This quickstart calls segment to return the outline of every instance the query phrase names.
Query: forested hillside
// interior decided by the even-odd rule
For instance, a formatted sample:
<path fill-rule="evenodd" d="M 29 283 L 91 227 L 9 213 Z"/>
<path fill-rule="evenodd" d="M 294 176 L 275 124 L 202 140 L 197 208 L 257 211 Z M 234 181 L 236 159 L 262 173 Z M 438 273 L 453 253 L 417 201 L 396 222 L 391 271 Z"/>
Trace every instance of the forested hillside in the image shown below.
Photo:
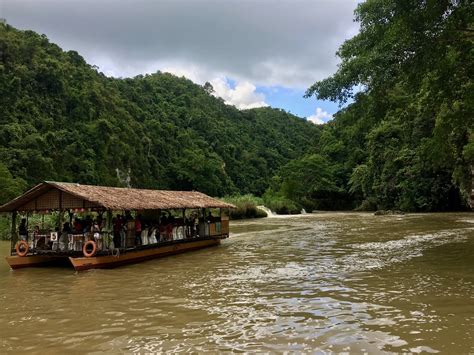
<path fill-rule="evenodd" d="M 65 52 L 46 38 L 31 31 L 19 31 L 8 25 L 0 25 L 0 203 L 42 180 L 70 181 L 82 183 L 122 186 L 129 184 L 134 187 L 197 190 L 216 196 L 237 193 L 250 193 L 261 195 L 278 169 L 292 159 L 300 157 L 316 142 L 320 128 L 297 117 L 280 110 L 265 108 L 241 111 L 210 94 L 212 88 L 199 86 L 186 79 L 163 73 L 159 73 L 127 79 L 108 78 L 90 65 L 75 51 Z"/>
<path fill-rule="evenodd" d="M 7 25 L 0 25 L 0 203 L 41 180 L 56 180 L 107 185 L 178 189 L 195 189 L 217 196 L 251 193 L 261 197 L 269 207 L 280 212 L 298 212 L 302 209 L 399 209 L 407 211 L 438 211 L 465 209 L 472 186 L 471 170 L 474 165 L 474 6 L 471 1 L 368 0 L 358 5 L 354 16 L 360 24 L 360 33 L 342 45 L 337 53 L 341 60 L 338 70 L 333 76 L 318 82 L 308 89 L 307 96 L 348 104 L 336 114 L 331 122 L 320 127 L 280 110 L 268 108 L 240 111 L 212 95 L 212 87 L 196 85 L 187 79 L 161 73 L 126 79 L 107 78 L 74 51 L 64 52 L 45 37 L 30 31 L 19 31 Z"/>
<path fill-rule="evenodd" d="M 336 114 L 334 120 L 326 125 L 312 154 L 291 162 L 281 170 L 268 193 L 269 197 L 290 200 L 294 205 L 310 208 L 329 208 L 400 209 L 408 211 L 440 211 L 466 208 L 472 184 L 471 170 L 474 163 L 474 8 L 472 1 L 369 0 L 358 5 L 355 15 L 361 27 L 359 34 L 344 43 L 336 54 L 342 59 L 338 71 L 332 76 L 316 83 L 307 91 L 307 95 L 343 103 L 352 100 L 351 104 Z"/>

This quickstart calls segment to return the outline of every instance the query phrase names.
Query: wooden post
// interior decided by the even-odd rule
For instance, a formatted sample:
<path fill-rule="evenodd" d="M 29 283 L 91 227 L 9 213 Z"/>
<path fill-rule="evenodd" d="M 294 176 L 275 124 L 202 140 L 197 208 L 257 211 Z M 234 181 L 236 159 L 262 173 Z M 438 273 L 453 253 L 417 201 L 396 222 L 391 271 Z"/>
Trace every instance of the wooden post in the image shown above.
<path fill-rule="evenodd" d="M 111 231 L 113 226 L 112 225 L 112 210 L 108 209 L 107 210 L 107 216 L 106 214 L 107 222 L 107 230 L 110 231 Z"/>
<path fill-rule="evenodd" d="M 60 225 L 58 226 L 59 230 L 60 233 L 62 230 L 63 222 L 64 220 L 63 216 L 64 218 L 64 212 L 61 208 L 59 211 L 58 224 Z"/>
<path fill-rule="evenodd" d="M 13 250 L 18 240 L 17 228 L 16 227 L 17 211 L 13 211 L 12 213 L 11 232 L 11 250 Z"/>
<path fill-rule="evenodd" d="M 59 236 L 61 232 L 63 227 L 63 223 L 64 219 L 63 218 L 64 212 L 62 207 L 62 203 L 63 195 L 61 190 L 59 193 L 59 212 L 58 225 L 59 223 L 58 229 L 59 227 L 58 233 Z"/>

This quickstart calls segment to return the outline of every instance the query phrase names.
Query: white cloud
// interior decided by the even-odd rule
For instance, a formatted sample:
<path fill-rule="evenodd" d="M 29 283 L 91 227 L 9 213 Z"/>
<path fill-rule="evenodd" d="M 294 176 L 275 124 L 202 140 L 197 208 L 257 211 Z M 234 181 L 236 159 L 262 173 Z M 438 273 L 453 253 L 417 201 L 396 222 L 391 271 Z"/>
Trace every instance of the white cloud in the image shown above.
<path fill-rule="evenodd" d="M 195 64 L 182 62 L 178 63 L 160 62 L 155 62 L 153 67 L 159 67 L 162 72 L 170 73 L 179 77 L 184 77 L 191 80 L 196 83 L 202 85 L 207 81 L 211 83 L 214 89 L 214 95 L 223 99 L 228 104 L 236 106 L 239 109 L 248 109 L 266 106 L 269 106 L 265 101 L 265 95 L 261 93 L 256 92 L 256 86 L 249 81 L 237 81 L 233 88 L 224 75 L 215 76 L 215 74 Z M 121 71 L 127 73 L 131 76 L 142 74 L 148 74 L 154 72 L 153 68 L 145 65 L 140 67 L 142 72 L 134 72 L 128 68 L 114 68 L 110 71 L 104 73 L 108 76 Z"/>
<path fill-rule="evenodd" d="M 179 77 L 184 77 L 198 84 L 204 84 L 208 80 L 209 74 L 204 70 L 198 66 L 194 64 L 190 63 L 184 64 L 186 63 L 166 63 L 162 64 L 157 62 L 155 67 L 159 67 L 161 71 L 171 73 Z"/>
<path fill-rule="evenodd" d="M 333 118 L 332 115 L 325 111 L 323 111 L 319 106 L 316 110 L 315 114 L 308 117 L 307 116 L 307 120 L 315 124 L 323 124 L 332 119 Z"/>
<path fill-rule="evenodd" d="M 358 0 L 284 0 L 280 1 L 268 0 L 248 1 L 234 0 L 218 1 L 212 0 L 134 1 L 98 0 L 0 0 L 4 10 L 0 17 L 6 18 L 7 22 L 21 29 L 30 29 L 46 35 L 63 48 L 76 50 L 90 63 L 98 66 L 105 74 L 124 77 L 160 71 L 170 71 L 179 75 L 183 67 L 188 70 L 181 73 L 197 82 L 208 81 L 218 77 L 232 78 L 240 82 L 248 82 L 261 86 L 281 86 L 291 88 L 305 89 L 313 83 L 333 73 L 337 68 L 338 60 L 334 53 L 343 41 L 357 32 L 358 25 L 351 20 Z"/>
<path fill-rule="evenodd" d="M 221 97 L 227 103 L 235 106 L 240 109 L 248 109 L 266 106 L 269 106 L 265 101 L 265 95 L 256 92 L 256 86 L 247 81 L 237 82 L 233 89 L 228 81 L 221 77 L 210 81 L 215 91 L 215 95 Z"/>

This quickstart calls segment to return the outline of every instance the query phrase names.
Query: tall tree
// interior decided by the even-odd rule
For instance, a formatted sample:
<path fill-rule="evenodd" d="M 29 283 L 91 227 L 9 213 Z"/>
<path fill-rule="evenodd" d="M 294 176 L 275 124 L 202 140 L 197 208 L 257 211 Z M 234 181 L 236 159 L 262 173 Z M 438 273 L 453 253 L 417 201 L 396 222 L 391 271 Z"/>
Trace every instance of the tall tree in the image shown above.
<path fill-rule="evenodd" d="M 354 160 L 352 178 L 346 175 L 346 181 L 355 197 L 359 194 L 370 204 L 380 208 L 399 207 L 410 210 L 434 210 L 460 207 L 458 189 L 467 197 L 471 187 L 470 166 L 474 164 L 472 155 L 474 120 L 474 46 L 474 4 L 467 0 L 369 0 L 358 5 L 354 16 L 360 24 L 360 33 L 344 43 L 336 54 L 342 59 L 338 69 L 333 76 L 316 83 L 307 90 L 306 95 L 343 103 L 352 98 L 353 103 L 336 115 L 334 122 L 325 129 L 337 126 L 342 144 L 361 148 L 366 157 Z M 354 154 L 346 152 L 344 158 L 350 158 Z M 363 138 L 359 141 L 353 140 L 354 135 Z"/>

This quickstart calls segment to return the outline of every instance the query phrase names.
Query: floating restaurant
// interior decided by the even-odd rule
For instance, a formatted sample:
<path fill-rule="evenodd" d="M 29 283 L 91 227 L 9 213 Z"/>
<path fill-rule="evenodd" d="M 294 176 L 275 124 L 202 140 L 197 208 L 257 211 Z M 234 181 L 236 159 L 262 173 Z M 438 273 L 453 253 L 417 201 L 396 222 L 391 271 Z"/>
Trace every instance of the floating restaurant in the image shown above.
<path fill-rule="evenodd" d="M 43 182 L 25 193 L 0 207 L 0 213 L 11 213 L 11 255 L 5 258 L 12 269 L 35 266 L 70 263 L 77 271 L 95 268 L 109 268 L 217 245 L 229 235 L 229 210 L 235 206 L 210 197 L 202 193 L 194 191 L 170 191 L 97 186 L 58 182 Z M 36 215 L 41 215 L 41 223 L 32 223 Z"/>

